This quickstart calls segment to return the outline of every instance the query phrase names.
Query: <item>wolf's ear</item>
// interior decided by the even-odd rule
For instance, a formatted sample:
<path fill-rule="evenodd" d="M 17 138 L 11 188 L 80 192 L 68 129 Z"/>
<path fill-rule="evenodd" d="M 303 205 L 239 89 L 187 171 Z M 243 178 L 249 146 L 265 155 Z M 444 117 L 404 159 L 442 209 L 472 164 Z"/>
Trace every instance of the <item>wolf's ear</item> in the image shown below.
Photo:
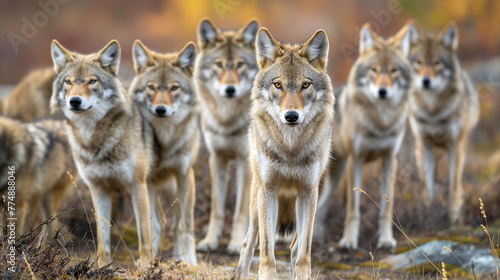
<path fill-rule="evenodd" d="M 405 57 L 408 57 L 410 50 L 411 43 L 410 41 L 411 33 L 410 29 L 410 25 L 405 25 L 399 32 L 390 39 L 390 43 L 396 48 L 400 50 L 401 50 Z"/>
<path fill-rule="evenodd" d="M 455 22 L 451 21 L 453 22 L 448 23 L 448 24 L 438 36 L 439 39 L 445 47 L 452 49 L 454 51 L 456 51 L 458 47 L 458 28 Z"/>
<path fill-rule="evenodd" d="M 309 62 L 313 67 L 325 70 L 328 58 L 329 43 L 328 38 L 324 30 L 318 30 L 305 44 L 301 51 L 300 50 L 300 55 L 308 59 Z"/>
<path fill-rule="evenodd" d="M 257 20 L 255 19 L 251 19 L 245 26 L 239 30 L 238 35 L 237 37 L 241 39 L 245 45 L 247 45 L 252 48 L 256 47 L 255 46 L 255 40 L 257 33 L 259 29 L 259 24 Z"/>
<path fill-rule="evenodd" d="M 411 46 L 412 46 L 418 43 L 423 37 L 423 32 L 422 30 L 416 21 L 412 19 L 411 19 L 407 21 L 406 25 L 408 29 L 407 32 L 409 33 L 410 45 Z"/>
<path fill-rule="evenodd" d="M 263 69 L 270 65 L 275 61 L 277 57 L 282 56 L 283 52 L 280 47 L 278 42 L 274 39 L 270 33 L 266 28 L 263 27 L 258 30 L 256 41 L 256 49 L 257 59 L 262 70 Z"/>
<path fill-rule="evenodd" d="M 197 34 L 199 47 L 203 49 L 213 46 L 220 36 L 220 32 L 219 31 L 215 26 L 210 19 L 206 18 L 203 18 L 198 27 L 198 32 Z"/>
<path fill-rule="evenodd" d="M 360 54 L 372 50 L 375 45 L 377 37 L 378 38 L 376 34 L 374 34 L 373 30 L 370 24 L 369 23 L 365 23 L 362 28 L 360 32 L 360 41 L 359 48 Z"/>
<path fill-rule="evenodd" d="M 97 55 L 96 61 L 100 63 L 102 68 L 111 74 L 116 75 L 118 71 L 121 53 L 121 49 L 119 44 L 117 40 L 113 40 L 107 44 Z"/>
<path fill-rule="evenodd" d="M 180 52 L 177 57 L 177 59 L 175 64 L 179 66 L 181 69 L 186 70 L 191 74 L 193 69 L 196 58 L 197 51 L 194 43 L 190 42 L 186 44 L 186 45 Z"/>
<path fill-rule="evenodd" d="M 51 54 L 54 65 L 54 69 L 56 73 L 59 73 L 61 69 L 65 66 L 65 64 L 73 59 L 72 57 L 72 53 L 63 47 L 57 40 L 53 40 L 51 46 Z"/>
<path fill-rule="evenodd" d="M 151 52 L 140 40 L 136 40 L 133 45 L 132 49 L 134 68 L 137 74 L 141 73 L 148 67 L 154 64 Z"/>

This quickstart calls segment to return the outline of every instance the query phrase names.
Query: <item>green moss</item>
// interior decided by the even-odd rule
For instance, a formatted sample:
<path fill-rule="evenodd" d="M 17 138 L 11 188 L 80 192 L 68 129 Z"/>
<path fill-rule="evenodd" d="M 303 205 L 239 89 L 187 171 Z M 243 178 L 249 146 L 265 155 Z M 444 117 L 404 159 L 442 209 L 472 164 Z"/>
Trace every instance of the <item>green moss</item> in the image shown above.
<path fill-rule="evenodd" d="M 374 267 L 378 269 L 392 269 L 392 266 L 386 263 L 380 262 L 377 261 L 372 263 L 371 261 L 369 261 L 359 264 L 359 266 L 364 267 Z"/>
<path fill-rule="evenodd" d="M 333 270 L 350 270 L 354 269 L 353 266 L 345 264 L 337 263 L 332 263 L 321 261 L 314 263 L 318 266 L 323 268 L 327 268 Z"/>

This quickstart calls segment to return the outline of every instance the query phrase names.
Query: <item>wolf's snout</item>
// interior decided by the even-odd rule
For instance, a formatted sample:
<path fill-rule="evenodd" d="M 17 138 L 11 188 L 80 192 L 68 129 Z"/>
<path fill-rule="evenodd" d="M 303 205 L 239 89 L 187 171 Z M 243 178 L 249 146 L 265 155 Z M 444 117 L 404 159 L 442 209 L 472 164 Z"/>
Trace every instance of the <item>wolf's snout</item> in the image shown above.
<path fill-rule="evenodd" d="M 385 99 L 387 96 L 387 89 L 385 88 L 380 88 L 378 92 L 378 94 L 381 99 Z"/>
<path fill-rule="evenodd" d="M 431 85 L 431 81 L 429 77 L 424 77 L 422 81 L 422 83 L 424 87 L 424 88 L 429 89 Z"/>
<path fill-rule="evenodd" d="M 157 115 L 162 116 L 164 116 L 166 113 L 167 112 L 167 108 L 164 106 L 160 106 L 156 107 L 155 111 Z"/>
<path fill-rule="evenodd" d="M 226 94 L 228 98 L 232 98 L 235 95 L 236 89 L 234 86 L 228 86 L 226 89 Z"/>
<path fill-rule="evenodd" d="M 286 121 L 290 123 L 295 123 L 299 118 L 299 113 L 295 111 L 288 111 L 284 116 Z"/>
<path fill-rule="evenodd" d="M 82 103 L 82 99 L 80 97 L 74 96 L 70 98 L 69 102 L 71 106 L 71 107 L 75 108 L 79 108 L 80 107 Z"/>

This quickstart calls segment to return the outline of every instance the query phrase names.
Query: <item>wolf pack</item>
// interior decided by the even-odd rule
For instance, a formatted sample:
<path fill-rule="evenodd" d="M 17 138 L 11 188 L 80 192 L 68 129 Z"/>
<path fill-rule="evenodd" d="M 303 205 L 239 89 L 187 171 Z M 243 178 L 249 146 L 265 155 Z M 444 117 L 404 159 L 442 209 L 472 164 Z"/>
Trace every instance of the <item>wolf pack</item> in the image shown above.
<path fill-rule="evenodd" d="M 159 250 L 163 228 L 161 202 L 171 206 L 175 216 L 173 228 L 173 257 L 193 266 L 197 265 L 197 253 L 218 250 L 225 223 L 227 188 L 234 188 L 236 194 L 227 253 L 240 255 L 235 278 L 248 278 L 255 249 L 259 244 L 260 255 L 258 275 L 260 279 L 274 279 L 277 273 L 274 246 L 278 235 L 291 236 L 291 265 L 294 279 L 311 279 L 311 254 L 313 238 L 324 236 L 328 231 L 327 217 L 330 206 L 338 201 L 333 196 L 339 193 L 346 206 L 343 234 L 338 244 L 339 248 L 350 250 L 358 248 L 360 227 L 360 193 L 363 164 L 380 159 L 381 189 L 378 240 L 378 248 L 394 249 L 397 244 L 393 234 L 392 206 L 398 169 L 397 156 L 409 125 L 415 140 L 415 156 L 424 193 L 431 202 L 444 191 L 435 189 L 436 149 L 442 149 L 448 154 L 449 176 L 448 218 L 451 224 L 460 223 L 463 191 L 462 180 L 469 133 L 479 121 L 478 96 L 472 83 L 457 58 L 458 28 L 452 21 L 438 34 L 426 33 L 411 19 L 391 38 L 382 38 L 366 23 L 360 31 L 359 56 L 352 67 L 345 85 L 334 89 L 327 71 L 329 41 L 325 31 L 319 29 L 303 44 L 289 44 L 278 41 L 253 18 L 239 30 L 221 30 L 208 18 L 200 20 L 197 30 L 197 45 L 190 41 L 180 51 L 167 53 L 152 50 L 139 40 L 133 42 L 132 53 L 135 76 L 126 89 L 118 77 L 121 47 L 115 39 L 96 53 L 82 54 L 67 49 L 55 39 L 51 45 L 53 68 L 34 71 L 23 79 L 8 97 L 0 101 L 0 190 L 3 195 L 7 189 L 8 168 L 14 165 L 16 174 L 16 215 L 21 233 L 26 230 L 25 221 L 30 216 L 50 217 L 57 213 L 71 186 L 67 171 L 89 186 L 97 228 L 97 259 L 100 264 L 111 263 L 111 219 L 113 195 L 117 193 L 130 196 L 137 227 L 139 250 L 138 266 L 146 268 L 151 260 L 161 255 Z M 193 166 L 202 137 L 208 151 L 211 183 L 210 217 L 205 237 L 196 244 L 194 233 L 194 213 L 196 189 Z M 43 234 L 51 236 L 56 225 L 50 224 Z M 234 163 L 234 179 L 229 178 Z"/>

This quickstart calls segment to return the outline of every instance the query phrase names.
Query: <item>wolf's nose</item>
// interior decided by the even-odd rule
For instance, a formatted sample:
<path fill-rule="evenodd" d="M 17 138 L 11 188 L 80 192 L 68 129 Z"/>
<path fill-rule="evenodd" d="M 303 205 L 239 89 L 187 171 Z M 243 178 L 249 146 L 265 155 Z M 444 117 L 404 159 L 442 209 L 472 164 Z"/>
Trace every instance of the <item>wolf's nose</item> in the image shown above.
<path fill-rule="evenodd" d="M 285 113 L 285 117 L 284 115 L 286 121 L 292 123 L 296 122 L 299 118 L 299 114 L 295 111 L 287 111 L 289 112 Z"/>
<path fill-rule="evenodd" d="M 380 98 L 385 99 L 387 96 L 387 90 L 384 88 L 380 88 L 378 92 Z"/>
<path fill-rule="evenodd" d="M 427 77 L 425 77 L 422 82 L 424 87 L 427 89 L 430 88 L 431 84 L 431 80 Z"/>
<path fill-rule="evenodd" d="M 74 97 L 76 96 L 72 97 L 71 97 L 69 101 L 70 105 L 74 108 L 79 108 L 82 103 L 82 99 L 79 97 Z"/>
<path fill-rule="evenodd" d="M 228 97 L 230 98 L 233 97 L 236 91 L 235 87 L 233 86 L 228 86 L 226 89 L 227 98 Z"/>
<path fill-rule="evenodd" d="M 165 115 L 167 110 L 166 109 L 164 106 L 158 106 L 155 110 L 156 114 L 161 116 Z"/>

